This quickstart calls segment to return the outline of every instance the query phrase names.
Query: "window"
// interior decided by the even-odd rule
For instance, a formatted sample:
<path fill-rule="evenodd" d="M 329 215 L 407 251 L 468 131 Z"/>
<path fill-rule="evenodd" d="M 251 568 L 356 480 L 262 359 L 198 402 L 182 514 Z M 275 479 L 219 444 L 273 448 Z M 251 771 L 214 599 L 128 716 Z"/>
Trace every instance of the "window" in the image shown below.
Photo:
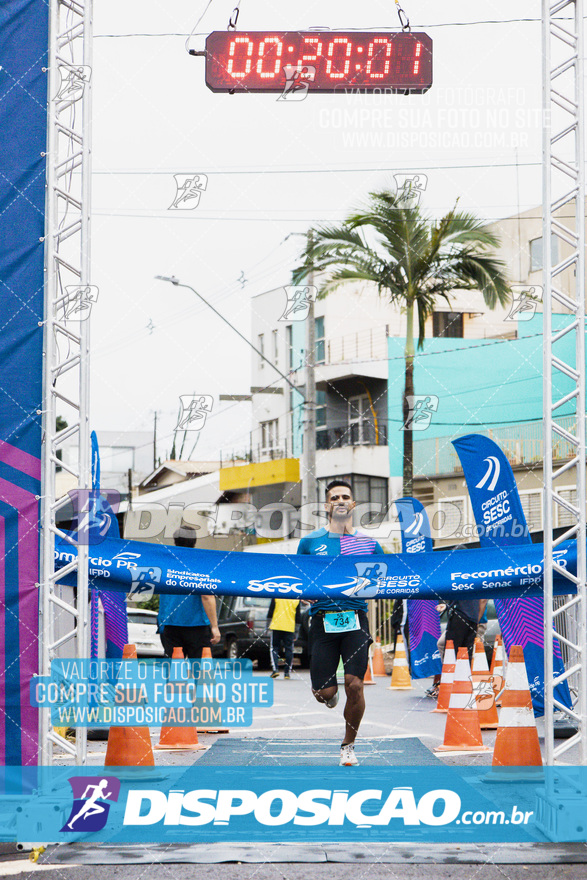
<path fill-rule="evenodd" d="M 529 241 L 530 257 L 530 272 L 542 271 L 543 266 L 543 244 L 542 237 Z M 553 234 L 551 238 L 551 260 L 553 265 L 559 261 L 558 250 L 558 237 Z"/>
<path fill-rule="evenodd" d="M 128 609 L 128 622 L 131 623 L 141 625 L 148 625 L 153 626 L 156 630 L 157 624 L 157 614 L 146 609 L 142 610 L 132 609 Z"/>
<path fill-rule="evenodd" d="M 279 360 L 278 330 L 272 330 L 272 337 L 273 359 L 274 363 L 277 364 Z"/>
<path fill-rule="evenodd" d="M 388 502 L 388 483 L 387 479 L 378 477 L 369 477 L 369 498 L 371 503 L 375 505 L 380 505 L 382 510 L 386 510 Z"/>
<path fill-rule="evenodd" d="M 561 506 L 557 505 L 558 527 L 568 527 L 576 523 L 576 518 L 572 513 Z M 563 500 L 575 507 L 577 506 L 577 493 L 576 488 L 572 488 L 568 489 L 561 489 L 558 493 Z"/>
<path fill-rule="evenodd" d="M 315 320 L 315 362 L 318 364 L 325 362 L 325 346 L 324 323 L 324 317 L 317 317 Z"/>
<path fill-rule="evenodd" d="M 292 370 L 294 362 L 293 349 L 293 334 L 292 325 L 287 325 L 285 329 L 286 339 L 286 362 L 288 370 Z"/>
<path fill-rule="evenodd" d="M 278 419 L 260 423 L 261 433 L 261 448 L 262 453 L 269 453 L 277 447 L 278 443 Z"/>
<path fill-rule="evenodd" d="M 327 419 L 326 396 L 326 391 L 317 390 L 316 395 L 316 445 L 317 449 L 328 449 L 328 432 L 326 426 Z"/>
<path fill-rule="evenodd" d="M 445 312 L 435 311 L 433 314 L 433 337 L 458 338 L 463 338 L 463 314 L 456 312 Z"/>
<path fill-rule="evenodd" d="M 316 428 L 324 428 L 326 425 L 326 392 L 322 390 L 318 390 L 316 393 Z"/>
<path fill-rule="evenodd" d="M 264 360 L 263 358 L 265 354 L 264 349 L 264 334 L 258 334 L 258 343 L 257 347 L 259 352 L 263 357 L 260 356 L 259 363 L 260 368 L 264 368 Z"/>
<path fill-rule="evenodd" d="M 352 445 L 366 445 L 375 443 L 375 434 L 370 403 L 368 395 L 358 395 L 349 398 L 348 403 L 348 419 L 349 429 L 348 436 Z"/>
<path fill-rule="evenodd" d="M 529 531 L 537 531 L 542 527 L 541 491 L 535 492 L 521 492 L 520 497 L 522 508 L 528 527 Z"/>
<path fill-rule="evenodd" d="M 229 596 L 225 597 L 221 596 L 217 596 L 217 615 L 219 621 L 225 620 L 230 616 L 233 602 L 235 597 Z"/>

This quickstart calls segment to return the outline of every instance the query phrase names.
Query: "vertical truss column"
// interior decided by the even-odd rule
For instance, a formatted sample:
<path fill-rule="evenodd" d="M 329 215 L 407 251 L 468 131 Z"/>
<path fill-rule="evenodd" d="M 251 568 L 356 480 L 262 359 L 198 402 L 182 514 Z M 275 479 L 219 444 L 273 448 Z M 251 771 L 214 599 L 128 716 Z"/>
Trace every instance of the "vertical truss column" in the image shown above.
<path fill-rule="evenodd" d="M 543 274 L 544 294 L 543 393 L 544 419 L 544 555 L 545 645 L 545 712 L 546 762 L 550 765 L 572 746 L 580 745 L 580 763 L 587 764 L 587 641 L 585 487 L 585 248 L 583 0 L 542 0 L 543 95 Z M 574 537 L 577 543 L 577 576 L 572 576 L 557 560 L 557 544 Z M 554 748 L 553 712 L 560 709 L 578 729 L 577 733 Z M 564 474 L 572 474 L 575 480 L 576 505 L 564 500 L 557 491 L 557 480 Z M 553 465 L 553 446 L 561 439 L 569 443 L 573 451 L 571 459 L 555 469 Z M 554 698 L 554 686 L 567 679 L 573 699 L 573 708 L 569 711 Z M 572 524 L 556 541 L 553 536 L 554 512 L 561 509 L 571 515 Z M 553 606 L 553 573 L 568 579 L 570 594 Z M 566 672 L 555 678 L 553 671 L 553 639 L 558 639 L 566 660 Z M 575 415 L 574 431 L 564 427 L 564 415 Z"/>
<path fill-rule="evenodd" d="M 89 315 L 96 292 L 89 284 L 90 162 L 91 0 L 50 0 L 50 22 L 45 269 L 44 415 L 43 480 L 41 526 L 40 674 L 49 676 L 51 660 L 58 656 L 88 658 L 88 544 L 73 542 L 57 527 L 57 512 L 72 504 L 72 492 L 57 498 L 56 475 L 58 466 L 75 478 L 77 485 L 73 502 L 79 513 L 86 507 L 90 483 L 89 390 Z M 39 764 L 51 765 L 56 747 L 72 755 L 78 764 L 86 763 L 86 730 L 78 727 L 74 746 L 52 728 L 49 709 L 40 710 Z M 54 544 L 56 535 L 72 543 L 76 557 L 56 574 L 54 570 Z M 65 441 L 73 442 L 74 452 L 71 462 L 60 461 L 59 452 Z M 63 585 L 64 576 L 72 573 L 76 575 L 77 589 Z M 57 416 L 65 417 L 68 427 L 57 430 Z"/>

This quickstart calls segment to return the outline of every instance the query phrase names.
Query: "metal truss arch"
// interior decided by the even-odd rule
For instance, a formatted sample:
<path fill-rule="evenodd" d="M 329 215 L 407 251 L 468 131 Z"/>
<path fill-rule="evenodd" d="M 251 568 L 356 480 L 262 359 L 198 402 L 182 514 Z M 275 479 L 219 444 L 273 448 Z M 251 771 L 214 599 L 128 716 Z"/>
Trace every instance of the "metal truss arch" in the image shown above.
<path fill-rule="evenodd" d="M 54 563 L 55 536 L 65 537 L 57 525 L 58 512 L 72 504 L 72 492 L 59 497 L 56 487 L 58 469 L 71 475 L 77 485 L 73 500 L 79 511 L 90 487 L 89 385 L 89 314 L 93 297 L 90 281 L 90 149 L 91 113 L 91 0 L 50 0 L 48 124 L 45 259 L 43 453 L 42 470 L 39 674 L 50 675 L 51 660 L 62 655 L 81 658 L 89 656 L 88 593 L 88 546 L 76 543 L 77 559 L 56 573 Z M 86 730 L 78 727 L 74 745 L 52 727 L 49 708 L 39 710 L 39 764 L 52 765 L 56 749 L 71 755 L 78 765 L 86 762 Z M 60 451 L 67 440 L 74 452 L 69 463 L 62 461 Z M 64 574 L 76 575 L 76 588 L 63 585 Z M 57 416 L 65 417 L 68 426 L 58 431 Z"/>
<path fill-rule="evenodd" d="M 543 99 L 543 239 L 544 329 L 543 354 L 544 460 L 545 749 L 546 763 L 551 765 L 572 747 L 579 746 L 580 764 L 587 764 L 587 633 L 585 481 L 585 205 L 583 0 L 542 0 Z M 569 537 L 577 540 L 577 573 L 575 578 L 557 560 L 556 547 Z M 561 713 L 578 731 L 555 747 L 553 725 L 555 712 Z M 571 502 L 559 494 L 557 479 L 570 472 L 575 476 L 576 502 Z M 573 455 L 562 467 L 553 468 L 553 451 L 560 438 L 571 444 Z M 571 710 L 555 699 L 554 687 L 566 680 L 574 700 Z M 569 580 L 569 594 L 562 599 L 553 599 L 553 576 L 555 572 Z M 555 511 L 563 509 L 572 522 L 561 537 L 554 538 Z M 553 670 L 553 644 L 558 642 L 565 662 L 565 671 L 556 676 Z M 562 426 L 562 416 L 570 410 L 575 417 L 574 431 Z"/>

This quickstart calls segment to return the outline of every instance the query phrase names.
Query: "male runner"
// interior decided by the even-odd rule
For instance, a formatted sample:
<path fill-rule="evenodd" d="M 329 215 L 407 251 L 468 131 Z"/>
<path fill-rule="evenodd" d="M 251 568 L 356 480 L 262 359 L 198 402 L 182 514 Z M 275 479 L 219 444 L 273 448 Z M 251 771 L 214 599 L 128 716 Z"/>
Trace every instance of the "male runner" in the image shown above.
<path fill-rule="evenodd" d="M 367 668 L 371 639 L 368 623 L 366 602 L 358 597 L 325 598 L 312 602 L 311 612 L 310 643 L 311 657 L 310 666 L 312 687 L 315 699 L 333 709 L 338 703 L 339 696 L 336 674 L 340 657 L 344 663 L 346 702 L 344 712 L 346 726 L 340 757 L 340 766 L 358 765 L 354 750 L 354 743 L 365 709 L 363 681 Z M 334 480 L 326 488 L 326 508 L 329 521 L 328 528 L 321 528 L 300 539 L 298 554 L 331 556 L 353 554 L 382 554 L 383 550 L 375 540 L 358 533 L 352 524 L 352 513 L 355 505 L 350 484 L 343 480 Z"/>

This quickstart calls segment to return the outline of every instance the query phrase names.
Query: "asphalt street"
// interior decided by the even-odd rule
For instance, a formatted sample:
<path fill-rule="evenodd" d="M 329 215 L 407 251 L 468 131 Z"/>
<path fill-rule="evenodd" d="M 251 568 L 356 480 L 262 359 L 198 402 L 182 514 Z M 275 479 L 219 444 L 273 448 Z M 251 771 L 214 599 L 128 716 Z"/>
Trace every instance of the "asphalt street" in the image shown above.
<path fill-rule="evenodd" d="M 220 848 L 209 845 L 133 847 L 112 848 L 86 845 L 52 846 L 42 853 L 36 865 L 9 847 L 0 856 L 0 877 L 30 877 L 42 870 L 64 880 L 100 880 L 125 876 L 125 880 L 188 880 L 193 877 L 202 880 L 307 880 L 379 880 L 383 877 L 406 880 L 411 877 L 456 878 L 460 880 L 517 880 L 521 878 L 587 878 L 587 847 L 582 844 L 454 845 L 432 844 L 369 844 L 368 839 L 361 845 L 330 844 L 327 839 L 320 845 L 227 845 Z M 293 753 L 300 766 L 308 761 L 336 767 L 344 725 L 343 716 L 344 698 L 333 711 L 317 703 L 311 693 L 308 671 L 294 670 L 290 680 L 274 679 L 274 701 L 271 707 L 254 710 L 253 726 L 218 735 L 200 734 L 200 743 L 208 747 L 219 741 L 232 746 L 242 755 L 244 763 L 274 765 Z M 375 684 L 365 688 L 367 708 L 355 750 L 362 765 L 373 763 L 373 757 L 394 750 L 399 756 L 416 738 L 424 756 L 442 743 L 446 716 L 431 712 L 435 704 L 424 694 L 430 680 L 414 681 L 412 690 L 391 690 L 388 676 L 375 678 Z M 482 754 L 437 753 L 443 763 L 471 767 L 490 765 L 495 731 L 484 731 L 483 740 L 490 750 Z M 154 751 L 156 766 L 184 766 L 203 759 L 209 751 Z M 88 763 L 97 766 L 103 764 L 106 742 L 88 742 Z M 151 729 L 153 746 L 159 741 L 159 729 Z M 266 680 L 269 673 L 257 672 L 254 680 Z M 58 762 L 66 766 L 70 761 L 61 757 Z M 214 749 L 204 762 L 213 761 Z M 538 728 L 541 737 L 543 724 L 539 719 Z"/>
<path fill-rule="evenodd" d="M 311 691 L 308 671 L 293 669 L 291 680 L 285 680 L 282 674 L 274 682 L 274 701 L 271 707 L 255 709 L 252 727 L 232 728 L 227 736 L 251 741 L 251 750 L 255 751 L 255 743 L 268 739 L 308 741 L 308 756 L 314 754 L 313 741 L 332 740 L 332 749 L 324 748 L 323 756 L 325 765 L 336 765 L 344 728 L 343 712 L 344 696 L 335 709 L 330 710 L 315 701 Z M 408 737 L 417 737 L 426 748 L 432 750 L 443 742 L 446 716 L 432 712 L 436 703 L 424 695 L 431 679 L 412 680 L 412 690 L 390 690 L 390 676 L 375 677 L 375 684 L 365 687 L 366 710 L 356 745 L 357 758 L 361 761 L 361 739 L 375 740 Z M 483 731 L 483 742 L 491 750 L 485 754 L 449 753 L 439 756 L 445 763 L 468 766 L 490 765 L 496 731 Z M 203 752 L 175 752 L 155 751 L 155 760 L 158 765 L 183 765 L 199 759 Z M 89 741 L 88 746 L 88 764 L 103 764 L 106 742 Z M 210 746 L 222 736 L 200 735 L 200 743 Z M 159 741 L 159 728 L 151 728 L 153 746 Z M 537 719 L 538 737 L 543 741 L 543 719 Z M 567 760 L 569 764 L 576 763 L 577 755 L 570 749 Z M 268 673 L 259 672 L 253 677 L 260 681 L 268 678 Z M 71 763 L 69 759 L 58 757 L 57 763 Z"/>

